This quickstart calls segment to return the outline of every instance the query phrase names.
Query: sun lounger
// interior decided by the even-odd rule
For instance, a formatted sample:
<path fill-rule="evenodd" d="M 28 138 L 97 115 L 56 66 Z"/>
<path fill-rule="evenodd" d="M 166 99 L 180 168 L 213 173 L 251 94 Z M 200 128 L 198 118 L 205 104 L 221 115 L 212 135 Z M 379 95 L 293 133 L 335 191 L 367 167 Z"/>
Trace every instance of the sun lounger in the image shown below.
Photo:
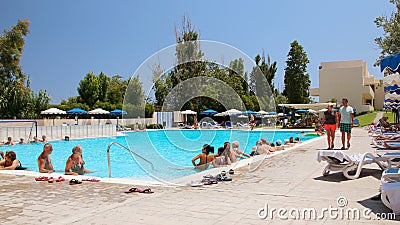
<path fill-rule="evenodd" d="M 400 144 L 400 139 L 390 140 L 378 140 L 372 139 L 372 145 L 373 145 L 378 148 L 381 149 L 386 149 L 386 147 L 384 145 L 385 141 L 388 145 L 396 146 L 399 146 Z"/>
<path fill-rule="evenodd" d="M 329 164 L 323 169 L 323 175 L 326 176 L 331 172 L 342 172 L 345 177 L 349 179 L 357 179 L 360 175 L 362 169 L 364 165 L 373 163 L 377 163 L 379 167 L 383 170 L 385 169 L 385 166 L 380 162 L 386 160 L 378 156 L 377 157 L 370 153 L 359 154 L 355 154 L 350 156 L 339 150 L 319 150 L 317 156 L 317 162 L 325 161 Z M 348 173 L 352 171 L 356 171 L 353 176 Z"/>
<path fill-rule="evenodd" d="M 208 124 L 213 128 L 221 128 L 221 125 L 214 121 L 212 121 Z"/>
<path fill-rule="evenodd" d="M 229 121 L 228 120 L 225 124 L 226 128 L 228 129 L 232 129 L 233 128 L 231 122 Z"/>
<path fill-rule="evenodd" d="M 395 214 L 398 215 L 400 214 L 400 169 L 398 168 L 392 168 L 387 170 L 386 170 L 382 173 L 381 182 L 382 182 L 381 189 L 381 199 L 383 204 L 389 208 L 392 209 Z"/>

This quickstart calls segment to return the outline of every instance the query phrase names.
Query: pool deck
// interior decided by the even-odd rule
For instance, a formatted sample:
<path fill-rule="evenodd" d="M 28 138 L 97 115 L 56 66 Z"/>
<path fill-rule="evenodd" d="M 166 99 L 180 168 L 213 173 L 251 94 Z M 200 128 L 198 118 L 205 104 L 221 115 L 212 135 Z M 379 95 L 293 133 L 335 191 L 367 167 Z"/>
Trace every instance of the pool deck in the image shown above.
<path fill-rule="evenodd" d="M 326 148 L 326 137 L 317 140 L 306 143 L 292 150 L 266 159 L 256 171 L 250 173 L 247 166 L 235 169 L 232 182 L 224 182 L 210 186 L 196 187 L 147 184 L 143 186 L 127 182 L 116 183 L 102 182 L 89 182 L 85 181 L 81 184 L 69 185 L 67 181 L 57 183 L 39 182 L 34 181 L 35 174 L 27 174 L 0 172 L 0 178 L 2 182 L 0 194 L 0 224 L 7 224 L 394 224 L 399 222 L 394 220 L 374 220 L 377 213 L 391 213 L 380 201 L 369 200 L 379 193 L 380 179 L 381 172 L 376 165 L 366 166 L 358 180 L 348 180 L 340 173 L 335 173 L 323 178 L 322 171 L 326 164 L 316 162 L 316 151 Z M 318 214 L 324 208 L 333 207 L 340 208 L 337 204 L 338 197 L 346 197 L 348 204 L 341 209 L 355 208 L 362 211 L 369 208 L 371 220 L 362 217 L 358 219 L 331 219 L 327 212 L 323 219 L 310 220 L 280 219 L 276 210 L 272 219 L 269 214 L 267 219 L 259 219 L 259 210 L 268 206 L 268 210 L 261 210 L 261 214 L 273 208 L 295 209 L 314 208 Z M 348 153 L 373 152 L 367 132 L 361 129 L 353 129 L 352 146 Z M 123 193 L 130 187 L 151 188 L 155 194 Z M 340 134 L 336 133 L 335 147 L 340 148 Z"/>

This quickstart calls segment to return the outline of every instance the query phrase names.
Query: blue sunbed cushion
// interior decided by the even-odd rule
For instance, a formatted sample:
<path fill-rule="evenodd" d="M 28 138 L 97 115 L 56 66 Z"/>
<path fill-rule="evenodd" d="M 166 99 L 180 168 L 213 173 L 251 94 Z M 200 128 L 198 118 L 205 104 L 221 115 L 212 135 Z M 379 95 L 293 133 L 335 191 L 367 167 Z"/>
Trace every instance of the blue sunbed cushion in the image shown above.
<path fill-rule="evenodd" d="M 388 152 L 383 155 L 384 156 L 399 156 L 400 158 L 400 152 Z"/>
<path fill-rule="evenodd" d="M 399 168 L 391 168 L 389 169 L 388 169 L 384 172 L 387 174 L 392 173 L 390 174 L 395 174 L 399 173 Z"/>

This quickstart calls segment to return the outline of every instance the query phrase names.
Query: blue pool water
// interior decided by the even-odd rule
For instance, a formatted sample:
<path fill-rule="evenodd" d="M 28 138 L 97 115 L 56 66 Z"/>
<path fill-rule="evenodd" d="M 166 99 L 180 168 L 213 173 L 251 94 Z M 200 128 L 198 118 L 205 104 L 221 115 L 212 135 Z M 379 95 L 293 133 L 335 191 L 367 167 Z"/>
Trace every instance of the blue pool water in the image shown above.
<path fill-rule="evenodd" d="M 111 146 L 111 161 L 112 177 L 119 177 L 139 179 L 144 180 L 153 179 L 151 176 L 164 180 L 171 180 L 197 172 L 192 169 L 191 159 L 201 152 L 202 145 L 207 143 L 215 147 L 215 153 L 217 152 L 217 148 L 223 146 L 224 141 L 240 141 L 240 148 L 249 154 L 258 139 L 263 137 L 270 141 L 289 139 L 289 137 L 299 137 L 302 142 L 316 137 L 314 136 L 304 136 L 298 131 L 280 131 L 276 132 L 270 131 L 251 131 L 225 130 L 156 130 L 158 131 L 136 132 L 127 132 L 126 136 L 103 138 L 80 139 L 67 141 L 49 141 L 53 146 L 52 161 L 56 171 L 62 173 L 65 167 L 66 161 L 71 153 L 72 148 L 76 145 L 81 145 L 83 148 L 83 157 L 85 161 L 85 167 L 91 170 L 98 170 L 98 172 L 89 175 L 100 177 L 108 177 L 107 150 L 108 145 L 112 142 L 118 142 L 128 147 L 153 163 L 154 169 L 148 163 L 115 145 Z M 34 171 L 38 171 L 37 164 L 37 158 L 43 150 L 43 143 L 30 143 L 30 144 L 10 146 L 0 146 L 0 151 L 15 151 L 18 159 L 22 162 L 23 166 L 28 168 Z"/>

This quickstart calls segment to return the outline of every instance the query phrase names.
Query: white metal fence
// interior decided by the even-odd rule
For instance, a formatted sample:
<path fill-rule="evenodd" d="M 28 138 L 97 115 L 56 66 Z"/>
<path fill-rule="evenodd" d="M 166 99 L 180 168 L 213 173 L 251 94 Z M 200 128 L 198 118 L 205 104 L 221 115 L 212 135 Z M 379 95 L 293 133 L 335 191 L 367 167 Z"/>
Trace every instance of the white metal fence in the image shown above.
<path fill-rule="evenodd" d="M 116 136 L 116 126 L 112 124 L 107 124 L 103 125 L 99 125 L 59 126 L 38 126 L 37 135 L 40 139 L 45 134 L 49 140 L 59 139 L 63 139 L 68 135 L 71 139 L 78 138 L 94 137 L 109 136 Z M 26 140 L 30 137 L 31 141 L 36 134 L 36 128 L 33 124 L 33 126 L 21 126 L 5 127 L 7 126 L 0 127 L 0 141 L 5 140 L 9 137 L 13 137 L 13 140 L 16 141 L 22 137 Z"/>

